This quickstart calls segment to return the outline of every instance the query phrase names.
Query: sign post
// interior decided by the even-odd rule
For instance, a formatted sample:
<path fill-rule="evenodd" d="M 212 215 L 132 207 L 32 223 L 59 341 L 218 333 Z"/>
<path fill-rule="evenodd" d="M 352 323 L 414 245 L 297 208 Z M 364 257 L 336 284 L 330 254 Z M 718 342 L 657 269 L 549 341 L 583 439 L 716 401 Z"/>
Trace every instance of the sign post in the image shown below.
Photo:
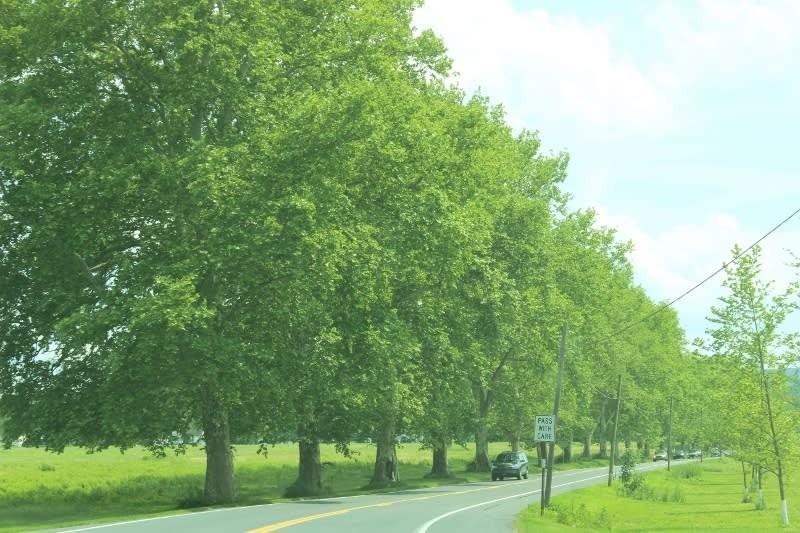
<path fill-rule="evenodd" d="M 539 457 L 541 469 L 541 480 L 540 503 L 540 516 L 544 516 L 545 504 L 546 474 L 547 462 L 547 444 L 544 442 L 539 442 L 538 445 Z"/>
<path fill-rule="evenodd" d="M 546 493 L 545 480 L 548 463 L 549 465 L 546 442 L 555 442 L 555 428 L 556 416 L 552 415 L 535 415 L 535 440 L 539 445 L 539 455 L 542 471 L 542 489 L 540 493 L 540 515 L 544 514 L 545 503 L 546 499 L 545 494 Z"/>
<path fill-rule="evenodd" d="M 552 420 L 553 424 L 553 439 L 549 443 L 548 465 L 547 472 L 547 480 L 545 492 L 545 505 L 550 505 L 550 496 L 552 485 L 553 466 L 555 451 L 555 423 L 557 419 L 559 411 L 562 377 L 566 352 L 566 341 L 568 328 L 567 323 L 563 323 L 561 333 L 561 340 L 558 359 L 558 368 L 556 376 L 556 382 Z"/>

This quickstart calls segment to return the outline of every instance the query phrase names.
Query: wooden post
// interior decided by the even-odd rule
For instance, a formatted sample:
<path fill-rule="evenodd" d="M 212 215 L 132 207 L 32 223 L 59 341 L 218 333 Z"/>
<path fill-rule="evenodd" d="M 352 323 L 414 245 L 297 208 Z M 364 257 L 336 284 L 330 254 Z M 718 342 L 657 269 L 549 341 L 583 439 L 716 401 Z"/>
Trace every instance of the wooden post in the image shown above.
<path fill-rule="evenodd" d="M 669 412 L 667 436 L 667 467 L 669 471 L 671 469 L 672 447 L 672 443 L 671 432 L 672 428 L 673 406 L 673 399 L 671 396 L 669 406 Z"/>
<path fill-rule="evenodd" d="M 557 433 L 558 416 L 560 401 L 560 396 L 563 370 L 566 347 L 566 340 L 568 329 L 567 323 L 563 323 L 561 331 L 561 340 L 559 353 L 555 392 L 553 413 L 556 425 L 556 431 Z M 555 434 L 554 441 L 550 443 L 549 452 L 547 459 L 547 480 L 545 490 L 545 505 L 549 505 L 551 492 L 553 469 L 555 441 Z"/>
<path fill-rule="evenodd" d="M 547 461 L 547 446 L 545 442 L 539 442 L 538 452 L 541 469 L 541 480 L 540 503 L 540 516 L 543 516 L 545 508 L 546 469 Z"/>
<path fill-rule="evenodd" d="M 618 378 L 617 398 L 615 419 L 612 434 L 611 450 L 609 463 L 608 486 L 612 485 L 615 461 L 615 456 L 617 452 L 617 433 L 620 410 L 622 387 L 622 375 L 620 374 Z"/>

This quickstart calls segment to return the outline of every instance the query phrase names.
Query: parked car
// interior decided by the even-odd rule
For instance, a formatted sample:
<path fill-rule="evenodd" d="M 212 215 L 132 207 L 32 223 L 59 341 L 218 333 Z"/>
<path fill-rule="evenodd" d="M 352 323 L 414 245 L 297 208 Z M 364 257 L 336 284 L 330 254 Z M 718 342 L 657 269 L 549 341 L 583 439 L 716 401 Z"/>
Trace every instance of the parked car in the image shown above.
<path fill-rule="evenodd" d="M 506 477 L 515 477 L 518 479 L 528 478 L 528 459 L 525 453 L 520 451 L 515 452 L 511 451 L 507 451 L 499 454 L 492 464 L 491 471 L 491 477 L 492 481 L 498 480 L 502 480 Z"/>
<path fill-rule="evenodd" d="M 673 459 L 683 459 L 687 456 L 685 451 L 681 449 L 676 449 L 678 450 L 675 450 L 672 456 Z"/>
<path fill-rule="evenodd" d="M 667 454 L 667 452 L 663 450 L 656 452 L 653 457 L 653 461 L 665 461 L 668 459 Z"/>
<path fill-rule="evenodd" d="M 412 435 L 402 434 L 398 436 L 397 435 L 396 439 L 398 443 L 413 443 L 418 441 L 417 437 Z"/>
<path fill-rule="evenodd" d="M 688 458 L 695 458 L 695 459 L 703 457 L 702 456 L 702 451 L 698 450 L 693 450 L 688 453 Z"/>

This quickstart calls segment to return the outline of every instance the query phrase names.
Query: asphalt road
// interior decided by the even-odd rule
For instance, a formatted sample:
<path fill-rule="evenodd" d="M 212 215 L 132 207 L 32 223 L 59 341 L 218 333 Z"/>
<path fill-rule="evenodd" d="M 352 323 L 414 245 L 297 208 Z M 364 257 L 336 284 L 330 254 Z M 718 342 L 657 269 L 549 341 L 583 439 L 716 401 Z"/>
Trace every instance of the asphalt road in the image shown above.
<path fill-rule="evenodd" d="M 187 514 L 117 523 L 60 529 L 56 531 L 91 531 L 101 533 L 175 533 L 187 531 L 195 532 L 268 533 L 284 530 L 288 533 L 330 532 L 442 533 L 501 531 L 511 532 L 516 515 L 529 505 L 540 505 L 541 471 L 532 471 L 528 480 L 490 481 L 388 493 L 292 502 L 205 511 Z M 608 468 L 594 468 L 554 472 L 552 495 L 596 484 L 607 483 Z M 635 469 L 639 472 L 666 467 L 665 462 L 640 464 Z"/>

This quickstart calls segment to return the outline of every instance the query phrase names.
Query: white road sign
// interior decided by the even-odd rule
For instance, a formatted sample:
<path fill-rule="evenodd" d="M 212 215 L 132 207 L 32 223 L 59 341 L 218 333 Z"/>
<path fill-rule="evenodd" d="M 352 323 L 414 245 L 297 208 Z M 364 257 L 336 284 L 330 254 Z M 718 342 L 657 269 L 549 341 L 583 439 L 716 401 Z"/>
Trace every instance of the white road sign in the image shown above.
<path fill-rule="evenodd" d="M 555 415 L 535 415 L 535 441 L 540 442 L 555 442 Z"/>

